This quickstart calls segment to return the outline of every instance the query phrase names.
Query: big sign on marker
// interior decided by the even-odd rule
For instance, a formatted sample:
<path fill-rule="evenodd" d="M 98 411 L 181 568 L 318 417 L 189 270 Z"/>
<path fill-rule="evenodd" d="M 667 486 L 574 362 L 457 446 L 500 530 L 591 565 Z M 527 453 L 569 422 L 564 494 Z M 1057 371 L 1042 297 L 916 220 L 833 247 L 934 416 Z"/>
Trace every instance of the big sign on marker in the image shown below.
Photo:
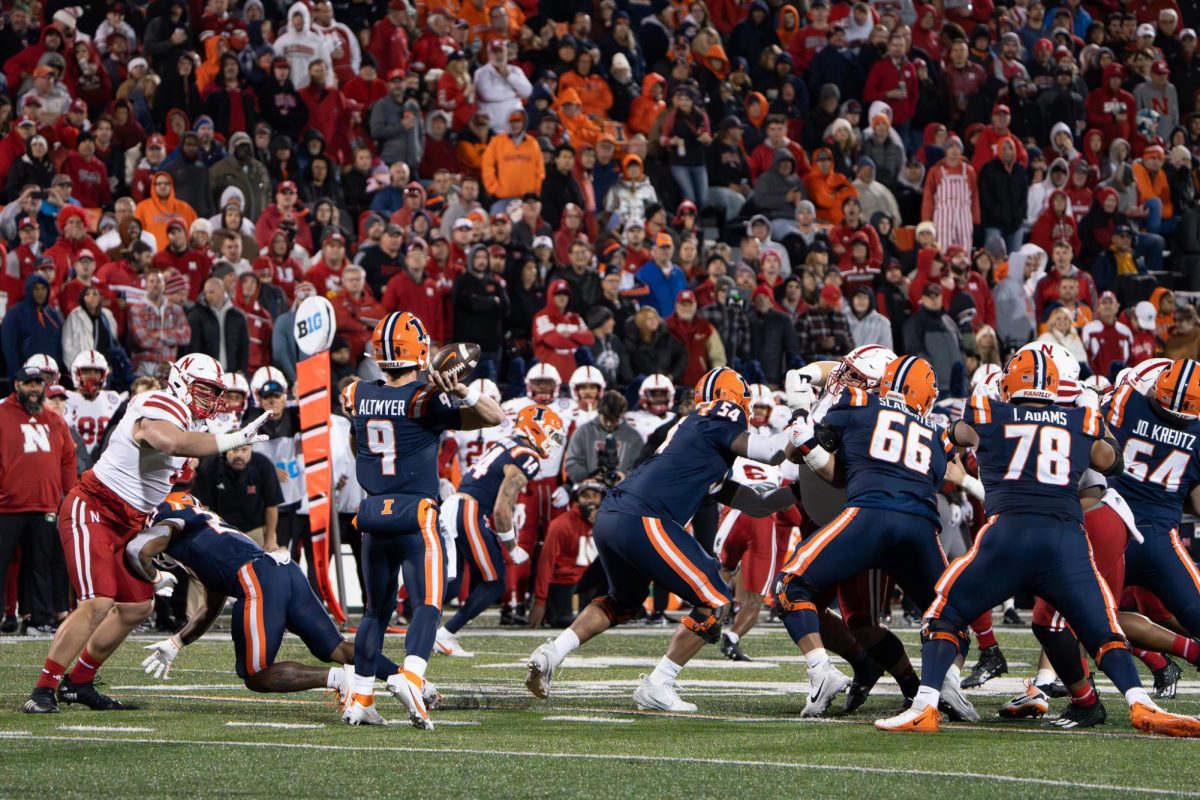
<path fill-rule="evenodd" d="M 326 350 L 330 347 L 336 331 L 333 307 L 329 300 L 323 297 L 314 296 L 305 299 L 297 309 L 294 330 L 294 336 L 299 348 L 307 357 Z"/>

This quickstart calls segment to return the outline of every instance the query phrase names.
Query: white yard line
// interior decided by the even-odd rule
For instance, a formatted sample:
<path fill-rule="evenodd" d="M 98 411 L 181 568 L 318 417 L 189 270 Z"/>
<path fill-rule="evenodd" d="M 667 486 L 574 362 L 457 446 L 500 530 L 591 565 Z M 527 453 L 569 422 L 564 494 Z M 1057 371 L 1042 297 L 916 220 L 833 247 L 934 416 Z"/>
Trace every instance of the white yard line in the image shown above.
<path fill-rule="evenodd" d="M 57 730 L 73 732 L 101 732 L 124 733 L 148 733 L 155 732 L 156 728 L 129 726 L 71 725 L 60 725 Z"/>
<path fill-rule="evenodd" d="M 632 724 L 633 720 L 627 719 L 602 716 L 566 715 L 543 716 L 543 721 L 560 722 L 573 722 L 594 723 L 617 724 Z"/>
<path fill-rule="evenodd" d="M 271 722 L 250 722 L 228 721 L 224 723 L 226 727 L 241 728 L 264 728 L 296 730 L 302 730 L 321 729 L 325 727 L 324 723 L 310 724 Z"/>
<path fill-rule="evenodd" d="M 90 743 L 136 744 L 159 746 L 165 743 L 201 747 L 357 752 L 414 753 L 561 760 L 623 761 L 650 764 L 677 764 L 778 769 L 785 772 L 812 771 L 900 776 L 919 779 L 938 778 L 1108 792 L 1122 792 L 1159 796 L 1200 797 L 1200 793 L 1131 785 L 1122 785 L 958 771 L 940 771 L 811 763 L 669 756 L 523 751 L 495 749 L 446 748 L 402 746 L 395 747 L 296 743 L 158 739 L 122 737 L 50 736 L 26 737 L 32 741 L 68 741 Z"/>

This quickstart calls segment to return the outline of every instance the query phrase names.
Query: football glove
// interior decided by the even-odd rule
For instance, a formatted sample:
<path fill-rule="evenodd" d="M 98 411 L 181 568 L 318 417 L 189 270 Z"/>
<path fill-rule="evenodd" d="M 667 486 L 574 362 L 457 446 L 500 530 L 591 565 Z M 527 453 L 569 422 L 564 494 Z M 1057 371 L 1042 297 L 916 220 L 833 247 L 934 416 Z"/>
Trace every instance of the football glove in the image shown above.
<path fill-rule="evenodd" d="M 159 570 L 154 585 L 154 592 L 156 596 L 166 598 L 171 598 L 178 581 L 175 575 L 167 571 Z"/>
<path fill-rule="evenodd" d="M 291 563 L 290 553 L 286 550 L 281 550 L 268 551 L 267 555 L 279 565 L 285 565 Z"/>
<path fill-rule="evenodd" d="M 819 377 L 820 369 L 814 365 L 788 371 L 785 378 L 785 391 L 787 406 L 793 410 L 810 411 L 816 400 L 816 392 L 813 387 L 814 375 Z"/>
<path fill-rule="evenodd" d="M 456 490 L 452 482 L 444 478 L 439 478 L 439 499 L 443 501 L 447 500 L 450 496 L 454 494 Z"/>
<path fill-rule="evenodd" d="M 523 549 L 520 545 L 516 545 L 509 551 L 509 555 L 514 565 L 519 565 L 524 563 L 529 560 L 530 557 L 528 552 Z"/>
<path fill-rule="evenodd" d="M 570 492 L 563 486 L 559 486 L 554 491 L 551 498 L 551 503 L 554 508 L 562 508 L 567 506 L 570 501 Z"/>
<path fill-rule="evenodd" d="M 243 446 L 267 441 L 269 436 L 257 432 L 272 415 L 264 413 L 239 430 L 231 433 L 216 434 L 216 441 L 218 452 L 223 453 Z"/>
<path fill-rule="evenodd" d="M 806 417 L 796 417 L 789 426 L 786 432 L 789 440 L 792 445 L 797 448 L 810 440 L 814 437 L 814 427 L 810 419 Z"/>
<path fill-rule="evenodd" d="M 146 673 L 158 679 L 168 679 L 173 662 L 184 645 L 177 634 L 143 648 L 152 652 L 143 660 L 141 665 Z"/>

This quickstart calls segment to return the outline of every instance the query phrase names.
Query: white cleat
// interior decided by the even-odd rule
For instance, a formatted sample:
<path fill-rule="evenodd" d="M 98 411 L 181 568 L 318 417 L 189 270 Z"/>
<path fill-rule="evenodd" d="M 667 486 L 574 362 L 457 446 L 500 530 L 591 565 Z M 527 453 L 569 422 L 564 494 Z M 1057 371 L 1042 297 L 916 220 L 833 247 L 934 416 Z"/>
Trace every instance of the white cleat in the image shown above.
<path fill-rule="evenodd" d="M 401 701 L 407 709 L 410 721 L 414 727 L 427 730 L 433 730 L 434 726 L 424 700 L 424 679 L 406 670 L 389 677 L 387 681 L 387 686 L 392 695 Z"/>
<path fill-rule="evenodd" d="M 809 674 L 810 691 L 806 699 L 806 704 L 801 713 L 801 717 L 817 717 L 823 715 L 835 697 L 847 690 L 853 680 L 830 665 L 818 675 Z"/>
<path fill-rule="evenodd" d="M 953 721 L 981 722 L 980 716 L 962 690 L 959 682 L 952 673 L 947 673 L 940 694 L 940 702 L 945 705 L 945 710 Z"/>
<path fill-rule="evenodd" d="M 441 705 L 443 698 L 436 686 L 428 680 L 424 680 L 422 691 L 422 698 L 425 704 L 427 712 L 435 710 Z"/>
<path fill-rule="evenodd" d="M 440 627 L 437 632 L 435 640 L 436 650 L 445 655 L 453 657 L 466 658 L 474 657 L 475 653 L 468 651 L 462 647 L 455 634 L 451 633 L 443 627 Z"/>
<path fill-rule="evenodd" d="M 338 703 L 337 708 L 339 712 L 345 711 L 353 693 L 355 672 L 352 663 L 343 665 L 340 671 L 340 684 L 334 687 L 338 697 Z"/>
<path fill-rule="evenodd" d="M 357 695 L 353 695 L 342 713 L 342 721 L 350 725 L 387 725 L 386 721 L 379 714 L 373 702 L 364 706 Z"/>
<path fill-rule="evenodd" d="M 642 675 L 640 683 L 633 696 L 636 705 L 639 710 L 655 710 L 684 713 L 689 713 L 697 711 L 697 706 L 682 700 L 676 691 L 674 683 L 664 684 L 655 684 L 651 683 L 648 676 Z"/>
<path fill-rule="evenodd" d="M 557 654 L 552 639 L 548 639 L 545 643 L 539 646 L 532 654 L 527 664 L 528 671 L 525 686 L 534 696 L 540 699 L 544 699 L 548 697 L 556 668 L 553 664 L 557 659 Z"/>

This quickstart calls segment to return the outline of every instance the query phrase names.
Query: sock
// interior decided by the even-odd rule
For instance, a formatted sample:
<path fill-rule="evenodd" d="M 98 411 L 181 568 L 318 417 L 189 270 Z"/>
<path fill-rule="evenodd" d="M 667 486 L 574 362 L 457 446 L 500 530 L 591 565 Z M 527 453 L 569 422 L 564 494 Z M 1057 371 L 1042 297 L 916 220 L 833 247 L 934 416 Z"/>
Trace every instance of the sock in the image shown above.
<path fill-rule="evenodd" d="M 1005 600 L 1002 607 L 1004 611 L 1015 608 L 1015 602 L 1014 598 L 1010 598 Z"/>
<path fill-rule="evenodd" d="M 1036 685 L 1046 685 L 1054 682 L 1057 678 L 1056 674 L 1052 669 L 1045 668 L 1037 671 L 1034 681 Z"/>
<path fill-rule="evenodd" d="M 329 668 L 326 687 L 336 689 L 341 688 L 342 684 L 342 677 L 344 670 L 340 667 Z"/>
<path fill-rule="evenodd" d="M 99 659 L 93 658 L 85 646 L 74 667 L 68 675 L 68 679 L 74 683 L 89 683 L 94 681 L 95 676 L 103 661 Z"/>
<path fill-rule="evenodd" d="M 355 697 L 364 697 L 369 698 L 373 697 L 375 681 L 374 676 L 361 676 L 355 675 L 353 691 Z"/>
<path fill-rule="evenodd" d="M 577 634 L 572 630 L 568 628 L 553 641 L 553 648 L 559 661 L 553 665 L 555 667 L 563 661 L 571 652 L 580 647 L 580 641 Z"/>
<path fill-rule="evenodd" d="M 1056 630 L 1036 623 L 1031 626 L 1036 638 L 1041 645 L 1049 663 L 1063 683 L 1069 686 L 1085 679 L 1087 672 L 1082 665 L 1079 643 L 1073 632 L 1068 629 Z"/>
<path fill-rule="evenodd" d="M 827 652 L 824 648 L 815 648 L 805 653 L 808 672 L 810 676 L 823 671 L 828 667 L 830 661 Z"/>
<path fill-rule="evenodd" d="M 940 692 L 936 689 L 926 686 L 921 686 L 916 693 L 913 702 L 913 708 L 917 710 L 921 710 L 929 706 L 936 707 L 940 699 Z"/>
<path fill-rule="evenodd" d="M 998 642 L 993 629 L 990 625 L 984 632 L 976 634 L 978 647 L 982 650 L 998 646 Z"/>
<path fill-rule="evenodd" d="M 1159 671 L 1167 666 L 1167 662 L 1164 656 L 1157 652 L 1140 649 L 1135 649 L 1131 651 L 1138 658 L 1153 672 Z"/>
<path fill-rule="evenodd" d="M 1085 682 L 1082 689 L 1077 690 L 1073 689 L 1069 689 L 1073 703 L 1082 706 L 1090 706 L 1094 704 L 1098 701 L 1098 696 L 1096 691 L 1090 682 Z"/>
<path fill-rule="evenodd" d="M 1194 639 L 1180 635 L 1176 635 L 1171 648 L 1171 653 L 1184 659 L 1190 663 L 1197 664 L 1200 659 L 1200 644 Z"/>
<path fill-rule="evenodd" d="M 1152 708 L 1159 708 L 1152 701 L 1146 691 L 1143 687 L 1138 686 L 1129 689 L 1124 694 L 1127 703 L 1131 706 L 1137 703 L 1148 706 Z"/>
<path fill-rule="evenodd" d="M 444 626 L 440 626 L 436 633 L 436 638 L 443 638 L 447 636 L 451 636 L 455 635 Z"/>
<path fill-rule="evenodd" d="M 1132 655 L 1127 648 L 1113 648 L 1103 655 L 1102 659 L 1098 665 L 1122 694 L 1128 693 L 1130 689 L 1138 688 L 1142 686 Z"/>
<path fill-rule="evenodd" d="M 961 685 L 961 667 L 956 663 L 952 663 L 946 673 L 946 677 L 951 681 L 953 685 Z"/>
<path fill-rule="evenodd" d="M 36 684 L 36 688 L 45 688 L 56 689 L 63 677 L 66 670 L 64 666 L 50 659 L 46 659 Z"/>
<path fill-rule="evenodd" d="M 939 696 L 945 677 L 953 666 L 958 653 L 958 646 L 956 641 L 950 641 L 944 638 L 928 639 L 922 646 L 922 675 L 921 684 L 923 688 L 931 689 Z M 919 691 L 917 697 L 921 696 Z"/>
<path fill-rule="evenodd" d="M 378 654 L 375 660 L 376 666 L 375 677 L 385 682 L 391 677 L 400 672 L 402 667 L 381 654 Z"/>
<path fill-rule="evenodd" d="M 740 640 L 740 635 L 732 631 L 727 631 L 723 633 L 732 643 L 736 645 Z"/>
<path fill-rule="evenodd" d="M 423 680 L 427 664 L 427 660 L 417 656 L 409 655 L 404 658 L 403 670 L 414 674 Z"/>
<path fill-rule="evenodd" d="M 655 668 L 653 672 L 649 677 L 649 682 L 653 685 L 663 685 L 673 683 L 681 670 L 683 666 L 674 663 L 668 657 L 664 656 Z"/>

